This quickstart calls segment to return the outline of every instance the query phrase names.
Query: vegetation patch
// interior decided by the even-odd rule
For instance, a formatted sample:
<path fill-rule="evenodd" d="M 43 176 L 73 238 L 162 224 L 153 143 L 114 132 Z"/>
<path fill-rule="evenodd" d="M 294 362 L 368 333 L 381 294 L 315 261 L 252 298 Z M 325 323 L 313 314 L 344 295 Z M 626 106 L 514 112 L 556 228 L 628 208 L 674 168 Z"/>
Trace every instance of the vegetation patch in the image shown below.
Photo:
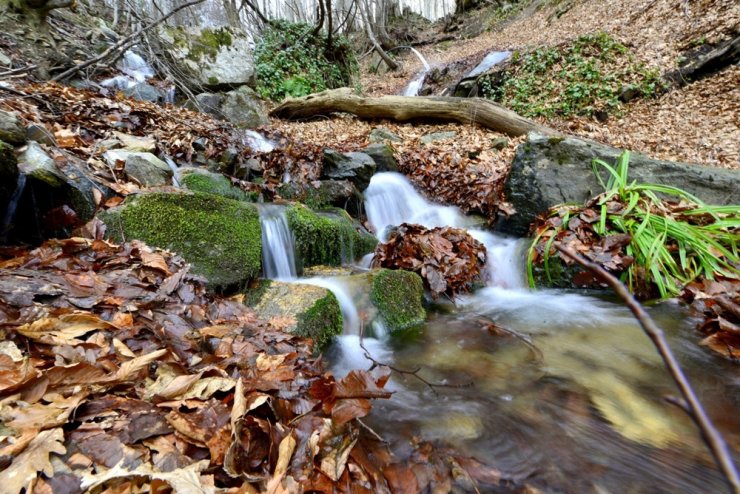
<path fill-rule="evenodd" d="M 298 97 L 328 89 L 351 86 L 353 78 L 358 73 L 358 65 L 347 39 L 341 36 L 334 36 L 329 47 L 325 33 L 314 33 L 314 26 L 306 24 L 283 21 L 277 21 L 264 31 L 255 48 L 255 67 L 258 81 L 257 91 L 262 98 L 280 101 L 286 96 Z"/>
<path fill-rule="evenodd" d="M 629 152 L 624 152 L 613 167 L 600 160 L 594 160 L 594 171 L 604 189 L 603 193 L 590 200 L 583 206 L 559 206 L 552 209 L 548 217 L 535 226 L 535 237 L 528 254 L 528 273 L 531 286 L 535 284 L 535 267 L 541 265 L 549 283 L 559 284 L 557 277 L 570 270 L 561 266 L 562 258 L 555 256 L 554 241 L 584 254 L 620 277 L 639 298 L 671 297 L 679 294 L 683 286 L 696 279 L 702 278 L 713 280 L 717 277 L 740 280 L 738 245 L 740 237 L 740 205 L 710 206 L 683 190 L 665 185 L 628 182 Z M 581 273 L 571 273 L 576 284 L 589 284 L 593 281 Z M 605 184 L 601 177 L 604 170 L 610 177 Z"/>
<path fill-rule="evenodd" d="M 109 235 L 117 241 L 141 240 L 151 245 L 180 253 L 192 266 L 193 272 L 207 278 L 211 287 L 223 288 L 244 283 L 259 276 L 261 271 L 261 232 L 258 211 L 254 205 L 204 193 L 177 194 L 153 193 L 131 197 L 119 207 L 100 214 L 100 218 L 107 224 Z"/>
<path fill-rule="evenodd" d="M 195 171 L 183 175 L 181 181 L 183 186 L 189 190 L 196 192 L 208 193 L 235 200 L 250 202 L 256 202 L 258 194 L 254 192 L 246 192 L 232 185 L 228 178 L 222 175 L 203 171 Z"/>
<path fill-rule="evenodd" d="M 409 271 L 382 269 L 373 278 L 370 296 L 371 300 L 379 312 L 389 330 L 393 332 L 409 329 L 422 324 L 426 317 L 426 312 L 422 304 L 424 287 L 421 277 L 417 274 Z"/>
<path fill-rule="evenodd" d="M 345 211 L 336 209 L 331 215 L 321 215 L 300 204 L 295 204 L 288 209 L 287 214 L 288 222 L 295 239 L 296 251 L 300 260 L 304 266 L 324 265 L 331 266 L 339 266 L 345 261 L 352 261 L 367 253 L 372 252 L 378 242 L 372 235 L 357 230 L 351 218 Z"/>
<path fill-rule="evenodd" d="M 226 28 L 218 28 L 214 29 L 206 28 L 201 31 L 199 36 L 192 41 L 188 57 L 195 61 L 199 61 L 205 56 L 206 58 L 215 59 L 222 47 L 228 47 L 232 45 L 233 41 L 231 32 Z"/>
<path fill-rule="evenodd" d="M 628 48 L 604 32 L 580 36 L 570 44 L 553 47 L 538 48 L 528 52 L 514 52 L 510 64 L 501 72 L 495 72 L 481 78 L 479 84 L 482 95 L 500 103 L 527 117 L 543 117 L 582 115 L 597 115 L 619 111 L 622 99 L 639 95 L 646 98 L 653 97 L 663 89 L 663 84 L 658 70 L 635 61 Z"/>

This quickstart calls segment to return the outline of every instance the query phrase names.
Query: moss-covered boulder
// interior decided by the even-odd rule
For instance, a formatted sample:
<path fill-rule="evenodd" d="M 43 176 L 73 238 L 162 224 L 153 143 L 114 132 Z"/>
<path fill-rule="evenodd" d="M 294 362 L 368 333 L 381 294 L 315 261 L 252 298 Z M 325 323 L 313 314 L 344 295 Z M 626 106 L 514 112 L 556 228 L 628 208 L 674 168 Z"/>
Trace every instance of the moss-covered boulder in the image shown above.
<path fill-rule="evenodd" d="M 253 192 L 251 193 L 246 192 L 232 185 L 228 178 L 220 174 L 203 169 L 197 168 L 180 168 L 177 174 L 177 178 L 182 187 L 194 192 L 199 192 L 208 193 L 235 200 L 251 202 L 255 202 L 257 198 L 257 194 Z"/>
<path fill-rule="evenodd" d="M 244 284 L 249 280 L 259 276 L 261 269 L 261 232 L 258 212 L 255 205 L 204 193 L 181 194 L 151 193 L 130 196 L 122 205 L 100 214 L 100 218 L 107 224 L 109 234 L 115 241 L 138 239 L 156 247 L 165 248 L 181 254 L 192 266 L 192 271 L 207 278 L 209 287 L 218 289 Z"/>
<path fill-rule="evenodd" d="M 332 339 L 336 335 L 342 334 L 343 321 L 339 304 L 333 293 L 327 289 L 313 285 L 272 281 L 266 280 L 246 294 L 245 303 L 254 309 L 260 317 L 287 332 L 313 338 L 318 350 L 324 348 Z"/>
<path fill-rule="evenodd" d="M 374 250 L 377 240 L 370 234 L 354 223 L 351 217 L 345 211 L 337 209 L 330 211 L 318 213 L 300 204 L 295 204 L 288 209 L 286 214 L 290 228 L 294 235 L 296 252 L 300 263 L 304 266 L 324 265 L 335 266 L 358 259 L 363 255 Z"/>
<path fill-rule="evenodd" d="M 372 302 L 377 309 L 387 328 L 392 332 L 408 329 L 422 324 L 427 316 L 422 303 L 424 294 L 423 281 L 417 273 L 401 270 L 381 269 L 373 276 L 370 297 Z"/>
<path fill-rule="evenodd" d="M 359 215 L 363 201 L 362 195 L 352 183 L 347 180 L 321 180 L 308 183 L 288 182 L 278 186 L 278 193 L 284 199 L 301 202 L 311 208 L 317 209 L 331 207 L 338 207 L 346 210 L 350 214 Z"/>

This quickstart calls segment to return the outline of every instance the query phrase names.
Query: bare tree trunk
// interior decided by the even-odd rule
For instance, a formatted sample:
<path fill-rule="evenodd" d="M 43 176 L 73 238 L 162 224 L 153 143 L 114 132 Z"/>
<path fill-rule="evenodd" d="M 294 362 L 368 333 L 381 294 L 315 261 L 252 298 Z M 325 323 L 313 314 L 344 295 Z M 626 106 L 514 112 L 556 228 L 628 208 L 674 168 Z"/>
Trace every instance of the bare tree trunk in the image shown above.
<path fill-rule="evenodd" d="M 546 135 L 557 136 L 562 135 L 555 130 L 544 126 L 520 116 L 514 112 L 488 100 L 476 98 L 387 96 L 372 98 L 355 95 L 349 88 L 340 88 L 285 101 L 270 112 L 271 116 L 288 119 L 299 119 L 315 117 L 335 112 L 349 112 L 362 118 L 381 119 L 385 118 L 399 121 L 428 120 L 474 124 L 515 137 L 535 131 Z"/>
<path fill-rule="evenodd" d="M 365 25 L 366 31 L 371 42 L 375 50 L 391 70 L 396 70 L 400 68 L 399 64 L 392 59 L 382 48 L 375 36 L 370 21 L 370 11 L 367 2 L 363 2 L 359 9 L 362 16 L 362 20 Z"/>

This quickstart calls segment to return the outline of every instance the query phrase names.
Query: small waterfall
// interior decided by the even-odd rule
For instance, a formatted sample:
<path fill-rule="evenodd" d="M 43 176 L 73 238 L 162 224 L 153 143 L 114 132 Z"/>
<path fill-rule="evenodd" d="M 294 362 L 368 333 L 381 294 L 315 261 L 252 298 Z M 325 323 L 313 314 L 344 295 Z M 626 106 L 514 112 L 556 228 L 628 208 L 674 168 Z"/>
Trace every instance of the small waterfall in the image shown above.
<path fill-rule="evenodd" d="M 465 75 L 463 79 L 473 78 L 487 71 L 494 66 L 509 58 L 513 54 L 509 51 L 495 51 L 489 53 L 475 68 Z"/>
<path fill-rule="evenodd" d="M 350 335 L 359 336 L 361 320 L 358 310 L 353 300 L 350 290 L 338 278 L 318 277 L 301 279 L 300 283 L 310 284 L 324 288 L 332 292 L 335 296 L 340 306 L 343 318 L 343 335 Z"/>
<path fill-rule="evenodd" d="M 0 239 L 4 241 L 7 240 L 7 235 L 14 221 L 19 201 L 25 189 L 27 178 L 25 174 L 21 173 L 18 176 L 16 187 L 8 202 L 5 215 L 3 219 L 2 228 L 0 232 Z"/>
<path fill-rule="evenodd" d="M 260 220 L 262 233 L 263 255 L 263 263 L 264 277 L 272 279 L 282 279 L 286 280 L 295 279 L 297 275 L 297 269 L 295 259 L 294 239 L 289 227 L 284 207 L 277 205 L 261 205 L 260 210 Z"/>
<path fill-rule="evenodd" d="M 245 130 L 242 136 L 242 144 L 249 147 L 255 152 L 268 153 L 272 151 L 277 147 L 275 142 L 266 138 L 261 134 L 253 130 Z"/>
<path fill-rule="evenodd" d="M 398 173 L 387 172 L 374 175 L 365 193 L 365 206 L 369 223 L 380 241 L 386 241 L 389 228 L 404 223 L 418 223 L 428 228 L 450 226 L 460 228 L 470 227 L 470 222 L 457 207 L 437 205 L 428 201 L 417 192 L 406 177 Z M 518 240 L 506 238 L 481 230 L 469 229 L 468 233 L 486 246 L 488 255 L 487 284 L 508 288 L 525 288 L 524 272 L 520 257 L 520 244 Z"/>
<path fill-rule="evenodd" d="M 173 105 L 175 104 L 176 88 L 175 86 L 170 86 L 166 91 L 164 95 L 164 103 Z"/>
<path fill-rule="evenodd" d="M 430 65 L 422 55 L 413 46 L 408 48 L 419 58 L 425 68 L 418 73 L 406 87 L 403 93 L 404 96 L 417 96 L 421 89 L 428 73 L 431 69 Z"/>
<path fill-rule="evenodd" d="M 101 82 L 101 86 L 122 90 L 128 89 L 140 83 L 144 82 L 148 79 L 154 77 L 155 73 L 154 69 L 150 66 L 144 58 L 131 50 L 127 50 L 118 65 L 118 69 L 125 75 L 121 75 L 107 79 Z"/>
<path fill-rule="evenodd" d="M 180 183 L 177 177 L 179 172 L 179 168 L 178 167 L 172 158 L 168 156 L 164 156 L 164 160 L 168 165 L 173 172 L 172 179 L 172 185 L 176 187 L 180 187 Z"/>

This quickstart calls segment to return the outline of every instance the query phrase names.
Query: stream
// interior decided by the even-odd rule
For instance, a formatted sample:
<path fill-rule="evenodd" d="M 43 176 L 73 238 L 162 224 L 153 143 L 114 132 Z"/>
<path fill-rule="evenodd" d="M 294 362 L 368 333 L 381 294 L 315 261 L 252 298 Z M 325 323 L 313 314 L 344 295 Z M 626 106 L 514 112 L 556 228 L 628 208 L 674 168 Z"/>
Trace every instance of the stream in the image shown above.
<path fill-rule="evenodd" d="M 390 400 L 377 400 L 366 423 L 387 440 L 392 451 L 401 458 L 411 454 L 413 441 L 426 440 L 471 456 L 500 472 L 502 483 L 497 486 L 479 486 L 481 492 L 518 492 L 515 487 L 526 483 L 544 492 L 645 493 L 724 492 L 725 484 L 695 428 L 683 413 L 663 397 L 678 394 L 649 339 L 644 335 L 626 307 L 601 295 L 526 288 L 524 269 L 524 245 L 520 239 L 503 238 L 479 228 L 455 208 L 431 204 L 400 173 L 376 173 L 365 193 L 368 222 L 382 242 L 389 227 L 405 222 L 465 228 L 488 248 L 486 287 L 455 301 L 434 301 L 423 329 L 399 336 L 389 336 L 379 321 L 370 322 L 363 339 L 364 347 L 377 360 L 402 369 L 422 369 L 419 374 L 428 382 L 453 386 L 432 388 L 411 375 L 394 373 L 387 387 L 395 393 Z M 740 418 L 736 413 L 740 392 L 740 376 L 731 364 L 714 357 L 697 345 L 692 325 L 683 308 L 672 302 L 649 307 L 649 311 L 669 337 L 676 354 L 709 413 L 735 452 L 740 444 Z M 291 235 L 278 209 L 264 209 L 266 267 L 269 276 L 322 286 L 336 294 L 344 317 L 344 332 L 326 353 L 332 370 L 339 378 L 353 369 L 368 369 L 371 364 L 360 345 L 360 302 L 368 296 L 349 276 L 296 278 L 293 264 Z M 368 266 L 367 258 L 355 270 Z M 503 329 L 492 333 L 492 324 Z"/>

